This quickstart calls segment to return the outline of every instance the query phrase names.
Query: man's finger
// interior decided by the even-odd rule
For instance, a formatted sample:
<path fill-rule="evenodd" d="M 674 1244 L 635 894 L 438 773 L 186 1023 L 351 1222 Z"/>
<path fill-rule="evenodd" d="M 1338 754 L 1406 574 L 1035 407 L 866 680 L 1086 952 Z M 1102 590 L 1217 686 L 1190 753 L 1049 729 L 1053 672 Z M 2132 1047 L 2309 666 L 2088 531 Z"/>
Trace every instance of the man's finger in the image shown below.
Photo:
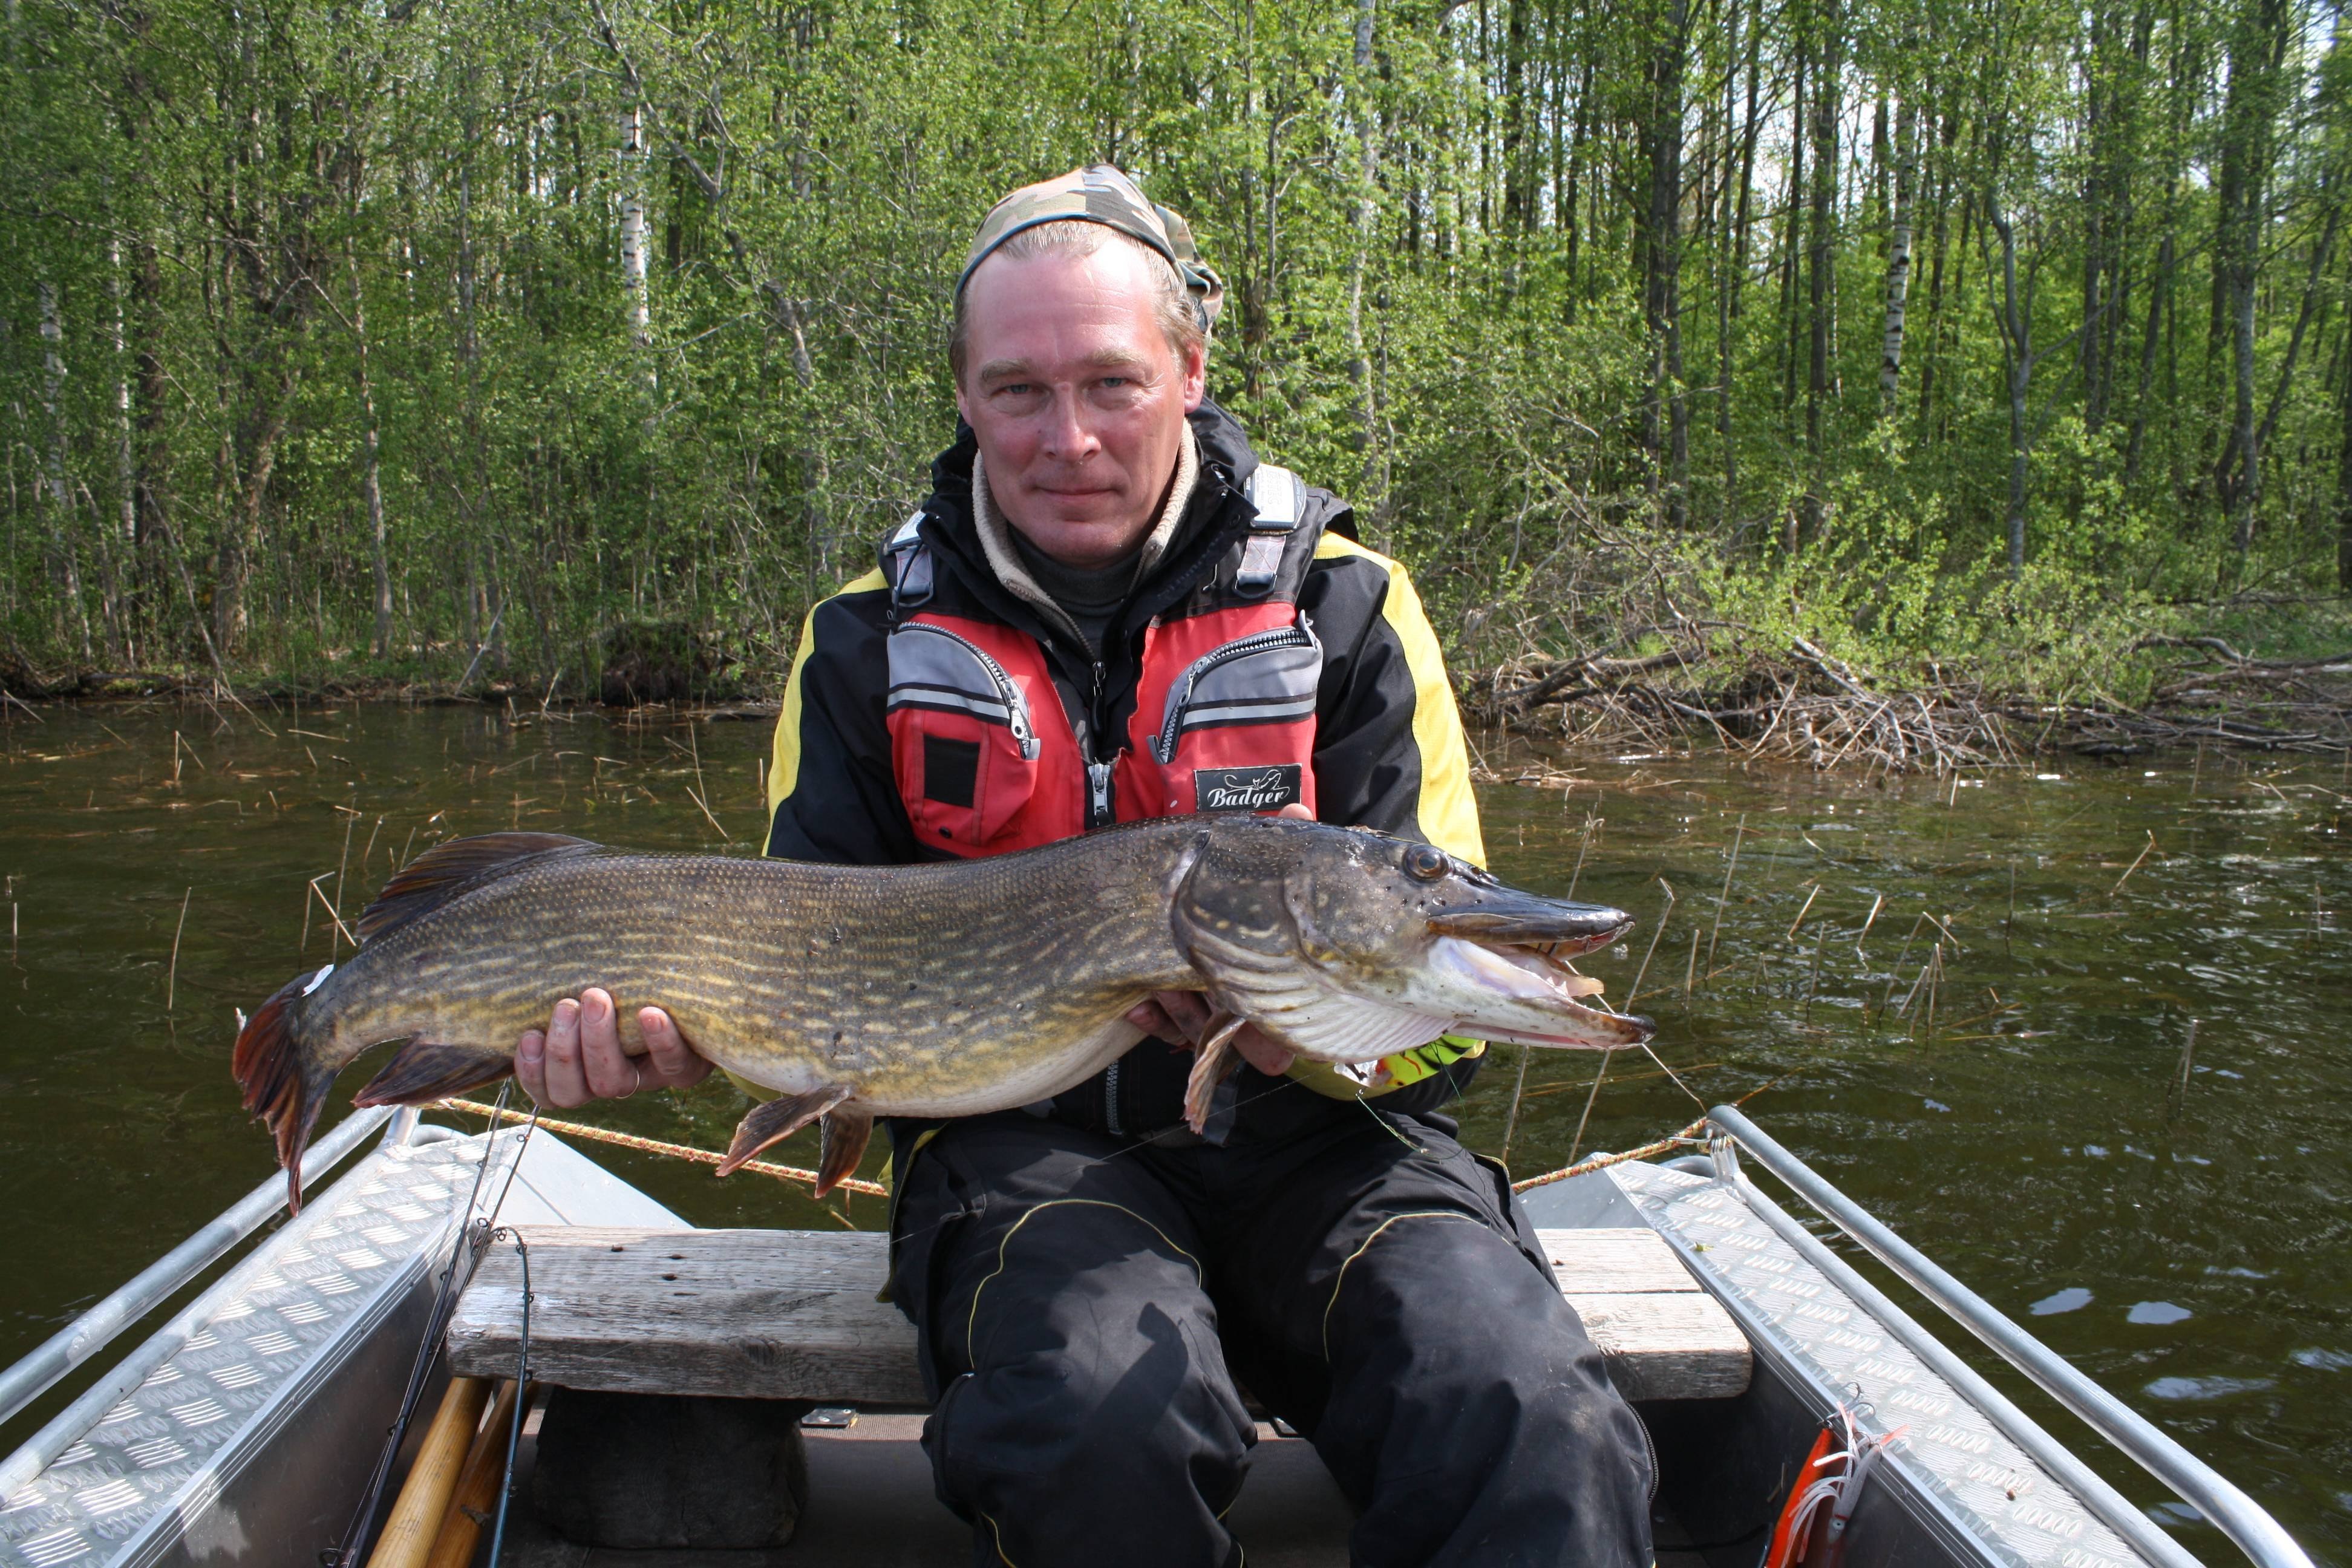
<path fill-rule="evenodd" d="M 636 1091 L 643 1079 L 639 1068 L 624 1054 L 618 1037 L 616 1011 L 610 994 L 599 987 L 588 987 L 581 994 L 579 1010 L 581 1058 L 587 1086 L 595 1095 L 605 1098 L 623 1098 Z"/>
<path fill-rule="evenodd" d="M 593 1097 L 583 1074 L 580 1057 L 580 1006 L 577 1001 L 566 997 L 554 1005 L 545 1039 L 545 1102 L 565 1110 L 583 1105 Z"/>
<path fill-rule="evenodd" d="M 545 1036 L 543 1031 L 530 1030 L 520 1037 L 515 1055 L 515 1075 L 523 1090 L 536 1102 L 546 1102 Z"/>
<path fill-rule="evenodd" d="M 1181 1032 L 1157 1001 L 1147 1000 L 1130 1008 L 1125 1016 L 1128 1021 L 1149 1036 L 1173 1044 L 1183 1044 L 1183 1037 Z"/>
<path fill-rule="evenodd" d="M 698 1082 L 709 1073 L 712 1064 L 690 1048 L 668 1015 L 660 1007 L 646 1006 L 638 1011 L 638 1026 L 649 1049 L 645 1062 L 645 1083 L 649 1087 L 686 1087 Z"/>
<path fill-rule="evenodd" d="M 1165 991 L 1155 994 L 1154 998 L 1186 1041 L 1197 1046 L 1207 1031 L 1213 1012 L 1204 997 L 1194 992 Z"/>
<path fill-rule="evenodd" d="M 1234 1047 L 1250 1065 L 1265 1074 L 1277 1077 L 1286 1072 L 1296 1058 L 1295 1053 L 1271 1040 L 1253 1024 L 1238 1031 L 1233 1040 Z"/>
<path fill-rule="evenodd" d="M 1283 806 L 1276 815 L 1281 817 L 1311 821 L 1315 819 L 1313 813 L 1300 802 L 1292 802 Z"/>

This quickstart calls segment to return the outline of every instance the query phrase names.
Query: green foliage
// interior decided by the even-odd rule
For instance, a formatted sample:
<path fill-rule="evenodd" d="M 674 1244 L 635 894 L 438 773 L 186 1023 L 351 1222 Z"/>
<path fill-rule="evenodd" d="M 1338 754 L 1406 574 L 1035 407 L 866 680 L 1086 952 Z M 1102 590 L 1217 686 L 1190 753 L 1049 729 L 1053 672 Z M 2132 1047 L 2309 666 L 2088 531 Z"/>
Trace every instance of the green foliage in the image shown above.
<path fill-rule="evenodd" d="M 1148 0 L 428 0 L 373 5 L 25 0 L 7 42 L 3 146 L 15 176 L 0 290 L 7 484 L 0 504 L 0 628 L 30 662 L 566 681 L 583 695 L 616 626 L 687 627 L 755 682 L 784 668 L 805 605 L 863 569 L 953 430 L 942 352 L 947 291 L 979 214 L 1010 184 L 1108 158 L 1188 216 L 1231 288 L 1211 384 L 1266 450 L 1355 500 L 1363 537 L 1408 559 L 1459 658 L 1644 643 L 1680 620 L 1816 638 L 1897 679 L 1930 658 L 2053 693 L 2127 687 L 2139 633 L 2221 626 L 2294 639 L 2302 621 L 2250 608 L 2331 592 L 2352 518 L 2352 237 L 2342 236 L 2352 65 L 2308 0 L 2053 8 L 2025 0 L 1649 0 L 1601 12 L 1541 0 L 1208 7 Z M 1896 228 L 1908 218 L 1908 313 L 1892 399 L 1879 376 Z M 632 205 L 645 213 L 644 332 L 622 254 Z"/>

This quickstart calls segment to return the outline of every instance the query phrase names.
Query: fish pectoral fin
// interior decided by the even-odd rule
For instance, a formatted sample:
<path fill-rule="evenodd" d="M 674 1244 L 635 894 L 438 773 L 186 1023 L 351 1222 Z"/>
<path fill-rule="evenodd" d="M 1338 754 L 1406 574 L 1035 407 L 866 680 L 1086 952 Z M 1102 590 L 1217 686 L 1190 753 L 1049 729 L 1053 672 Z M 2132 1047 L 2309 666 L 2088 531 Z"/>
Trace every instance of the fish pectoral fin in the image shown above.
<path fill-rule="evenodd" d="M 868 1143 L 874 1121 L 873 1116 L 861 1108 L 844 1103 L 822 1117 L 820 1173 L 813 1194 L 821 1199 L 855 1171 Z"/>
<path fill-rule="evenodd" d="M 795 1132 L 847 1100 L 853 1091 L 848 1084 L 830 1084 L 803 1094 L 782 1095 L 754 1107 L 740 1121 L 716 1173 L 722 1177 L 732 1173 L 768 1147 Z"/>
<path fill-rule="evenodd" d="M 356 1096 L 353 1103 L 361 1107 L 389 1105 L 423 1105 L 509 1076 L 514 1065 L 511 1053 L 483 1047 L 444 1045 L 411 1039 Z"/>
<path fill-rule="evenodd" d="M 1235 1016 L 1218 1014 L 1213 1018 L 1211 1029 L 1201 1042 L 1187 1083 L 1184 1103 L 1186 1123 L 1195 1134 L 1203 1134 L 1216 1089 L 1240 1059 L 1231 1041 L 1248 1020 Z"/>

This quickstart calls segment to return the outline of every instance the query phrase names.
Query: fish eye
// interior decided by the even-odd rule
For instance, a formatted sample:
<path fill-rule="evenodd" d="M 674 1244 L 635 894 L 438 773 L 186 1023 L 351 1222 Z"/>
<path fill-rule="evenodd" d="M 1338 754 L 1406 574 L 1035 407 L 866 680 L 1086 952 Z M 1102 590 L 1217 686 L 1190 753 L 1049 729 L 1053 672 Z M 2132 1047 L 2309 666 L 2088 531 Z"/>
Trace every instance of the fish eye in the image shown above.
<path fill-rule="evenodd" d="M 1402 866 L 1409 875 L 1419 880 L 1433 881 L 1444 876 L 1450 868 L 1451 858 L 1445 852 L 1433 846 L 1423 844 L 1409 847 L 1402 857 Z"/>

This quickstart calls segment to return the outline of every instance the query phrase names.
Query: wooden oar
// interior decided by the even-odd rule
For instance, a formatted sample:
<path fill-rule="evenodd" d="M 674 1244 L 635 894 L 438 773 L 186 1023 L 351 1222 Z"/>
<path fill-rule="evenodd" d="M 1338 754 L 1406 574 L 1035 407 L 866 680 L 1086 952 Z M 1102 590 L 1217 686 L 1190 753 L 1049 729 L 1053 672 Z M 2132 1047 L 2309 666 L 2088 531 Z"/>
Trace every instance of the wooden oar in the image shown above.
<path fill-rule="evenodd" d="M 460 1377 L 451 1379 L 369 1562 L 368 1568 L 421 1568 L 458 1479 L 461 1464 L 478 1426 L 491 1387 L 489 1379 Z"/>
<path fill-rule="evenodd" d="M 475 1438 L 425 1563 L 425 1568 L 469 1568 L 484 1528 L 483 1521 L 497 1502 L 499 1487 L 504 1478 L 509 1428 L 529 1408 L 529 1400 L 519 1400 L 516 1382 L 501 1380 L 488 1416 Z"/>

